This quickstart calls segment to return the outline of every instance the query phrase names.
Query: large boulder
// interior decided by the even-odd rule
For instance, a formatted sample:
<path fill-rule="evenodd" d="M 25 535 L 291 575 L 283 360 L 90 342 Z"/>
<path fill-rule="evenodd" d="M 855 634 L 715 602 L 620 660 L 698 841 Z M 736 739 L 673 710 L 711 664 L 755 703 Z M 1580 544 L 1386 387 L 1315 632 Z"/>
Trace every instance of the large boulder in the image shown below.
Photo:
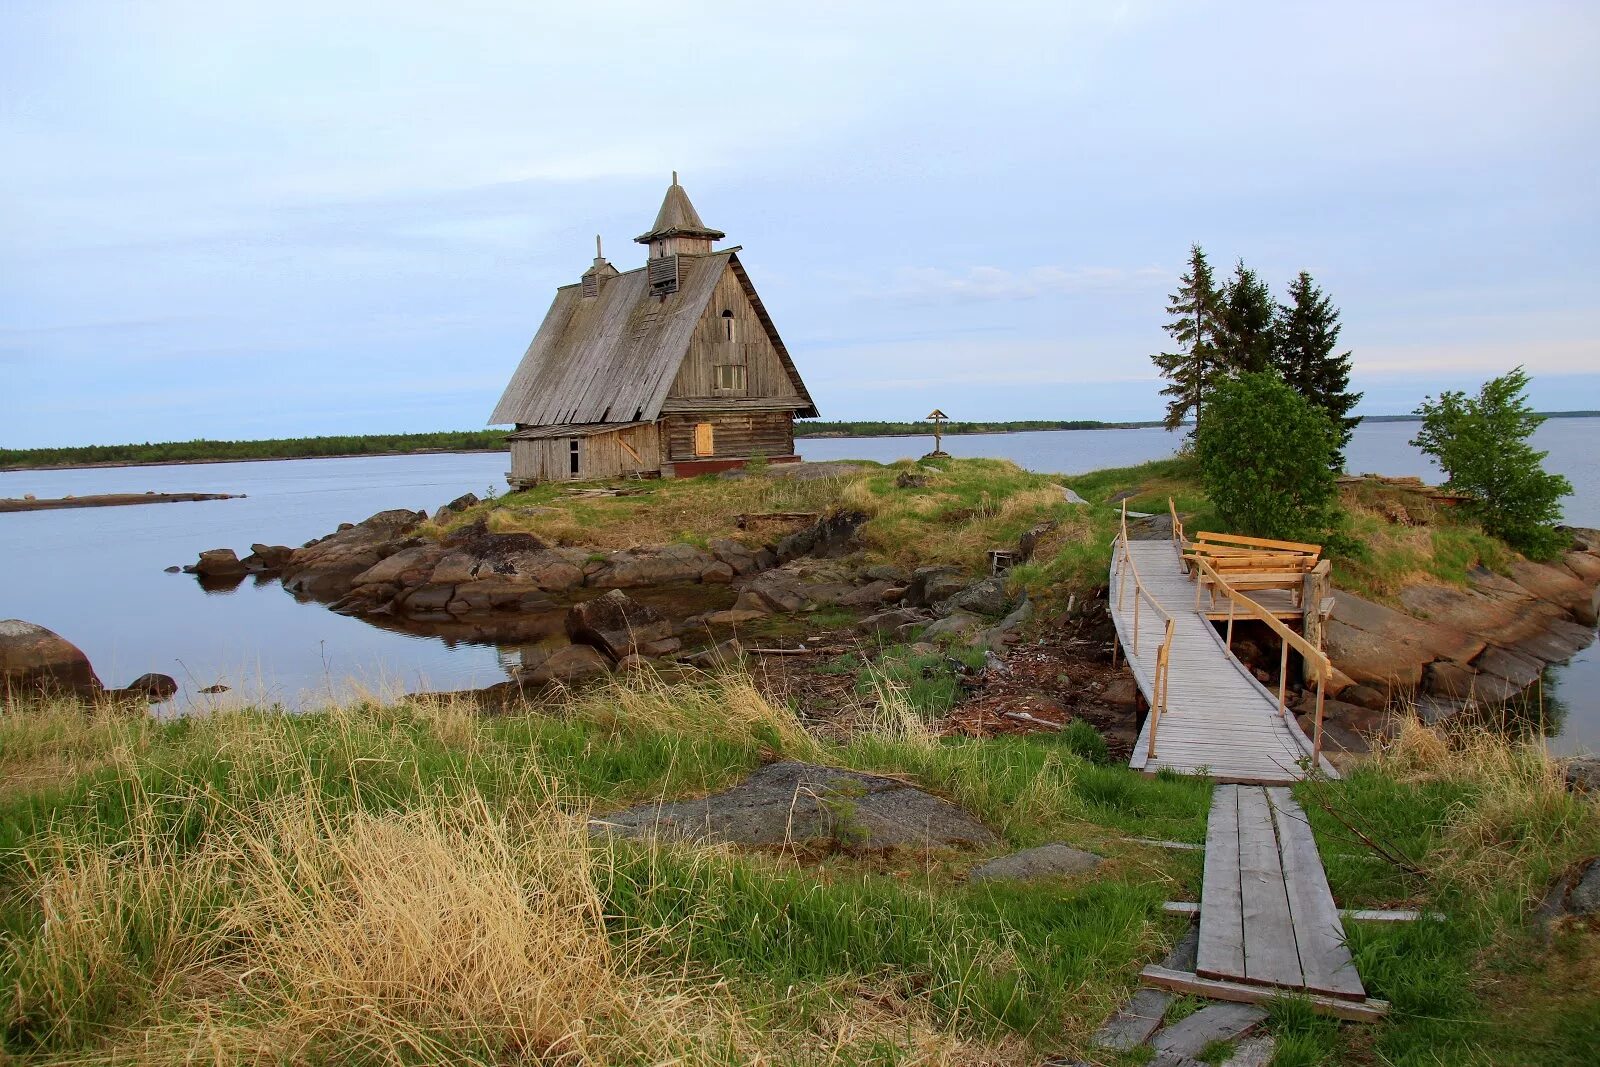
<path fill-rule="evenodd" d="M 811 526 L 782 538 L 774 550 L 778 561 L 785 562 L 802 556 L 835 557 L 847 554 L 856 547 L 856 536 L 861 525 L 867 521 L 867 515 L 857 511 L 845 511 L 824 517 Z"/>
<path fill-rule="evenodd" d="M 709 545 L 711 553 L 717 561 L 730 567 L 736 575 L 744 575 L 752 573 L 763 568 L 758 552 L 733 539 L 712 540 Z"/>
<path fill-rule="evenodd" d="M 1447 621 L 1450 628 L 1489 643 L 1511 645 L 1541 631 L 1550 621 L 1567 616 L 1562 608 L 1534 597 L 1531 593 L 1507 579 L 1483 568 L 1475 568 L 1469 575 L 1470 589 L 1431 584 L 1410 585 L 1399 592 L 1398 599 L 1408 615 L 1419 621 Z M 1442 658 L 1461 659 L 1458 655 L 1440 652 Z"/>
<path fill-rule="evenodd" d="M 677 650 L 678 642 L 674 637 L 672 624 L 652 608 L 635 600 L 619 589 L 614 589 L 601 596 L 575 604 L 568 611 L 565 630 L 573 643 L 596 647 L 616 661 L 630 655 L 654 656 Z"/>
<path fill-rule="evenodd" d="M 997 576 L 981 580 L 966 587 L 959 592 L 939 602 L 935 609 L 939 615 L 948 615 L 960 611 L 995 617 L 1005 616 L 1009 611 L 1014 599 L 1007 591 L 1007 579 Z"/>
<path fill-rule="evenodd" d="M 197 563 L 186 569 L 191 573 L 207 578 L 224 578 L 241 577 L 248 573 L 248 569 L 231 548 L 219 548 L 200 552 Z"/>
<path fill-rule="evenodd" d="M 1543 599 L 1554 603 L 1575 615 L 1580 622 L 1592 627 L 1597 622 L 1593 609 L 1594 583 L 1582 581 L 1566 568 L 1518 559 L 1510 565 L 1510 577 L 1518 586 Z"/>
<path fill-rule="evenodd" d="M 909 606 L 926 607 L 945 600 L 963 590 L 967 584 L 966 574 L 961 568 L 950 566 L 927 566 L 914 571 L 902 602 Z"/>
<path fill-rule="evenodd" d="M 102 691 L 102 686 L 86 655 L 74 645 L 49 629 L 23 620 L 0 620 L 0 692 L 93 695 Z"/>
<path fill-rule="evenodd" d="M 567 645 L 539 653 L 524 652 L 522 667 L 516 671 L 517 680 L 525 684 L 538 685 L 552 683 L 569 683 L 588 679 L 609 673 L 612 666 L 611 661 L 594 648 L 586 645 Z"/>
<path fill-rule="evenodd" d="M 251 552 L 241 561 L 248 571 L 255 573 L 279 571 L 285 566 L 294 550 L 286 546 L 256 543 L 251 545 Z"/>
<path fill-rule="evenodd" d="M 395 552 L 354 577 L 351 581 L 353 587 L 381 583 L 391 583 L 403 587 L 418 585 L 427 580 L 435 569 L 435 565 L 445 553 L 443 546 L 429 541 Z"/>
<path fill-rule="evenodd" d="M 1484 649 L 1484 640 L 1429 620 L 1419 619 L 1341 591 L 1336 593 L 1333 611 L 1324 629 L 1324 648 L 1335 665 L 1354 682 L 1390 689 L 1412 691 L 1422 682 L 1424 665 L 1441 658 L 1465 664 Z"/>
<path fill-rule="evenodd" d="M 179 689 L 178 683 L 170 676 L 158 673 L 146 673 L 133 680 L 122 692 L 127 695 L 142 698 L 152 703 L 164 701 L 175 695 Z"/>
<path fill-rule="evenodd" d="M 613 553 L 586 567 L 586 583 L 592 587 L 618 589 L 698 582 L 706 569 L 715 561 L 713 557 L 692 545 L 671 544 L 633 548 Z"/>
<path fill-rule="evenodd" d="M 895 779 L 797 762 L 783 762 L 762 767 L 733 789 L 695 800 L 641 805 L 597 820 L 595 829 L 638 838 L 655 837 L 769 846 L 823 841 L 854 848 L 924 848 L 992 844 L 997 837 L 961 807 Z"/>
<path fill-rule="evenodd" d="M 396 509 L 375 514 L 361 523 L 351 525 L 293 552 L 284 566 L 281 580 L 284 588 L 292 593 L 321 600 L 335 600 L 349 592 L 356 577 L 399 549 L 399 543 L 408 532 L 425 518 L 425 513 Z"/>

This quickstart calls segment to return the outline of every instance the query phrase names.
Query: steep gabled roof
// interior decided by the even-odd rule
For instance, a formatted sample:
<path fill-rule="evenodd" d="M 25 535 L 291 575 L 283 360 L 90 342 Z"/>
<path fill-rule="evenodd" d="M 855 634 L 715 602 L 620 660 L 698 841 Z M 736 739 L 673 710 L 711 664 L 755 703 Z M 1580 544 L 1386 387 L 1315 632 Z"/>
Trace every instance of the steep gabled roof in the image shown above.
<path fill-rule="evenodd" d="M 678 290 L 661 298 L 650 293 L 646 267 L 604 279 L 598 296 L 583 300 L 579 285 L 562 286 L 488 422 L 492 425 L 515 424 L 534 426 L 631 422 L 658 419 L 697 324 L 724 270 L 731 266 L 756 310 L 796 390 L 806 405 L 801 417 L 815 417 L 815 408 L 784 346 L 731 248 L 713 254 L 680 256 Z"/>

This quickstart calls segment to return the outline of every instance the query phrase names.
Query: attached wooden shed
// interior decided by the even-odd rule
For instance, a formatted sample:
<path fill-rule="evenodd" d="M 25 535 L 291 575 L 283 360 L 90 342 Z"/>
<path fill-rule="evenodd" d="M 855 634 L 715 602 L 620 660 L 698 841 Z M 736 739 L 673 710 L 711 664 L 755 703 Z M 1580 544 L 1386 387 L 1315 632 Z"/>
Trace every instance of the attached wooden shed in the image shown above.
<path fill-rule="evenodd" d="M 795 461 L 793 420 L 819 414 L 734 248 L 712 252 L 712 243 L 725 235 L 705 226 L 674 177 L 653 229 L 636 240 L 650 247 L 647 265 L 620 273 L 599 254 L 577 284 L 562 286 L 492 416 L 490 424 L 513 424 L 509 481 L 516 488 L 553 480 L 584 480 L 631 476 L 686 476 L 737 467 L 758 456 L 776 462 Z"/>

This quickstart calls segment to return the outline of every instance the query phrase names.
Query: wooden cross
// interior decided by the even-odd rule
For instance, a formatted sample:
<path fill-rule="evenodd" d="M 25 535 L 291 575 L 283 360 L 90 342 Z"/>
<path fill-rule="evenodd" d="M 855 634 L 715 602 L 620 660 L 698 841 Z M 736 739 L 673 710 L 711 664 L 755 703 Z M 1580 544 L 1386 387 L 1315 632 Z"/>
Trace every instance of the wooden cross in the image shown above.
<path fill-rule="evenodd" d="M 934 422 L 935 447 L 934 454 L 939 454 L 942 450 L 942 420 L 949 418 L 939 409 L 935 408 L 926 418 Z"/>

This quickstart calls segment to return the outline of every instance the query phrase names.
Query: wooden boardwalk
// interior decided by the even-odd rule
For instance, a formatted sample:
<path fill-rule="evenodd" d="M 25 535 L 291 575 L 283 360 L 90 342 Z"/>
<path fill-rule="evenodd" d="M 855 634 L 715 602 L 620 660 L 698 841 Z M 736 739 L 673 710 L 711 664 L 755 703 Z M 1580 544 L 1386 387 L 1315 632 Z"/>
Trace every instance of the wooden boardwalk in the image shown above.
<path fill-rule="evenodd" d="M 1196 974 L 1205 978 L 1298 989 L 1359 1001 L 1366 995 L 1344 940 L 1343 928 L 1306 817 L 1287 789 L 1224 785 L 1215 789 L 1208 826 Z"/>
<path fill-rule="evenodd" d="M 1304 778 L 1314 748 L 1291 713 L 1279 715 L 1277 694 L 1267 689 L 1234 657 L 1210 621 L 1195 606 L 1195 584 L 1183 568 L 1179 551 L 1171 541 L 1119 540 L 1112 564 L 1109 600 L 1119 642 L 1142 694 L 1152 706 L 1164 705 L 1164 714 L 1148 714 L 1129 766 L 1149 772 L 1167 768 L 1183 773 L 1205 772 L 1220 782 L 1282 784 Z M 1158 670 L 1158 656 L 1170 617 L 1173 639 L 1167 651 L 1164 680 Z M 1337 778 L 1337 771 L 1324 759 L 1318 761 L 1323 773 Z M 1150 599 L 1141 598 L 1134 590 L 1133 572 Z M 1155 751 L 1151 753 L 1150 732 L 1157 727 Z M 1159 700 L 1158 683 L 1165 684 L 1164 700 Z"/>
<path fill-rule="evenodd" d="M 1310 825 L 1287 788 L 1222 784 L 1215 788 L 1208 826 L 1197 945 L 1192 972 L 1168 966 L 1147 966 L 1140 975 L 1146 985 L 1221 1000 L 1260 1004 L 1289 991 L 1304 997 L 1313 1011 L 1351 1020 L 1374 1021 L 1388 1012 L 1388 1003 L 1368 998 L 1346 942 L 1341 915 L 1331 894 Z"/>

